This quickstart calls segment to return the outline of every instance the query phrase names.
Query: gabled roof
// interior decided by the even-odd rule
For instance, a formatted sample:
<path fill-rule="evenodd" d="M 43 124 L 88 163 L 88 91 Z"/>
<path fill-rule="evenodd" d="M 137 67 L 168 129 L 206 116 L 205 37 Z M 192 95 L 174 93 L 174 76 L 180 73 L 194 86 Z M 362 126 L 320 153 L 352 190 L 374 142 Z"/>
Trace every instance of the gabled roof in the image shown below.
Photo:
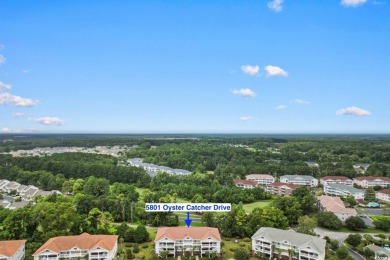
<path fill-rule="evenodd" d="M 0 255 L 7 256 L 5 257 L 10 257 L 14 256 L 17 251 L 26 243 L 26 240 L 12 240 L 8 241 L 0 241 Z"/>
<path fill-rule="evenodd" d="M 285 179 L 293 180 L 302 179 L 311 181 L 311 180 L 315 179 L 315 178 L 309 175 L 283 175 L 285 176 L 281 176 L 280 179 L 282 179 L 287 178 Z"/>
<path fill-rule="evenodd" d="M 333 188 L 331 189 L 336 189 L 342 191 L 347 191 L 352 194 L 355 193 L 360 193 L 365 191 L 363 190 L 362 190 L 355 188 L 354 187 L 342 184 L 335 184 L 331 183 L 325 186 L 327 186 Z"/>
<path fill-rule="evenodd" d="M 279 187 L 281 186 L 285 186 L 289 188 L 294 189 L 301 187 L 300 185 L 291 184 L 287 183 L 277 182 L 273 182 L 275 183 L 270 184 L 270 186 L 275 186 Z"/>
<path fill-rule="evenodd" d="M 357 215 L 357 213 L 355 209 L 351 208 L 345 208 L 345 206 L 342 200 L 338 197 L 333 197 L 325 195 L 322 195 L 318 197 L 318 199 L 321 204 L 326 210 L 327 211 L 335 213 L 347 213 L 355 215 Z"/>
<path fill-rule="evenodd" d="M 386 189 L 385 189 L 377 191 L 377 193 L 381 193 L 390 195 L 390 188 Z"/>
<path fill-rule="evenodd" d="M 390 178 L 388 177 L 384 177 L 368 176 L 363 176 L 361 177 L 357 177 L 353 179 L 355 180 L 362 181 L 366 180 L 367 181 L 372 181 L 377 180 L 386 181 L 390 181 Z"/>
<path fill-rule="evenodd" d="M 257 186 L 257 182 L 255 181 L 249 180 L 245 180 L 235 179 L 233 180 L 234 184 L 238 185 L 236 184 L 242 184 L 246 185 Z"/>
<path fill-rule="evenodd" d="M 304 248 L 310 247 L 312 249 L 316 251 L 320 254 L 325 255 L 325 248 L 326 242 L 324 239 L 304 234 L 298 233 L 292 230 L 283 230 L 274 228 L 266 227 L 261 227 L 252 237 L 252 239 L 256 239 L 262 237 L 263 237 L 267 240 L 272 241 L 287 241 L 293 246 Z"/>
<path fill-rule="evenodd" d="M 165 237 L 170 239 L 173 240 L 182 240 L 186 238 L 186 237 L 190 237 L 191 239 L 202 240 L 209 238 L 209 237 L 216 240 L 221 241 L 221 237 L 218 228 L 206 227 L 164 227 L 158 229 L 155 239 L 155 242 L 165 238 Z"/>
<path fill-rule="evenodd" d="M 350 179 L 345 176 L 327 176 L 319 178 L 322 180 L 339 180 L 343 181 L 352 180 Z"/>
<path fill-rule="evenodd" d="M 271 175 L 267 174 L 249 174 L 251 175 L 247 175 L 246 178 L 247 179 L 271 179 L 275 178 Z"/>
<path fill-rule="evenodd" d="M 117 242 L 118 236 L 116 235 L 91 235 L 87 233 L 84 233 L 78 236 L 63 236 L 55 237 L 51 238 L 32 255 L 35 256 L 46 250 L 50 250 L 50 251 L 58 253 L 61 251 L 67 251 L 75 247 L 84 250 L 89 250 L 94 249 L 97 247 L 103 248 L 107 250 L 112 250 Z"/>

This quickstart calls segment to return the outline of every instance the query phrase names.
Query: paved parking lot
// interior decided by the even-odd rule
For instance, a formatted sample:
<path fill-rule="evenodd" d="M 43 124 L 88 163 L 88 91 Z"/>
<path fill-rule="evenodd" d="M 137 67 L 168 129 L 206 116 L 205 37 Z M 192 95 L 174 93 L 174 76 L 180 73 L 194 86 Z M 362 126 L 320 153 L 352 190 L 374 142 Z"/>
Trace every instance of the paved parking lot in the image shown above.
<path fill-rule="evenodd" d="M 367 208 L 360 210 L 366 215 L 376 215 L 374 216 L 382 215 L 383 213 L 383 209 L 377 208 L 373 209 L 375 208 L 369 209 L 371 208 Z"/>

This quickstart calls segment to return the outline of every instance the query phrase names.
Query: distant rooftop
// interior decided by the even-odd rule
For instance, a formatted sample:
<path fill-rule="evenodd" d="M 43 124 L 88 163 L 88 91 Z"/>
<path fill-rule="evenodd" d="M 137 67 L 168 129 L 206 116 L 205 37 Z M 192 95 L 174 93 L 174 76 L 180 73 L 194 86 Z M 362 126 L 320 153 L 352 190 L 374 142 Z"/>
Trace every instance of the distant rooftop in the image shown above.
<path fill-rule="evenodd" d="M 365 191 L 364 190 L 358 189 L 351 186 L 346 185 L 342 184 L 332 184 L 334 183 L 326 185 L 332 188 L 344 191 L 347 191 L 352 194 L 356 193 L 360 193 Z"/>
<path fill-rule="evenodd" d="M 307 175 L 283 175 L 285 176 L 281 176 L 280 179 L 284 179 L 285 178 L 291 180 L 297 180 L 301 179 L 306 180 L 314 180 L 315 178 L 311 176 Z"/>

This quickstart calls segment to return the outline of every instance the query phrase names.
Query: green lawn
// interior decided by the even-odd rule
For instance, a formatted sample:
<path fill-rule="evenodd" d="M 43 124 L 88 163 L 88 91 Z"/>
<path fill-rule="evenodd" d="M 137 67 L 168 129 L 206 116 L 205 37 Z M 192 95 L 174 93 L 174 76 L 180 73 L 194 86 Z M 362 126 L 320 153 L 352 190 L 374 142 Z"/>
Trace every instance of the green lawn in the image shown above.
<path fill-rule="evenodd" d="M 177 197 L 177 203 L 190 203 L 192 202 L 188 200 L 180 197 Z"/>
<path fill-rule="evenodd" d="M 198 222 L 194 222 L 194 220 L 191 224 L 191 227 L 202 227 L 206 226 L 205 223 Z M 180 221 L 179 224 L 179 226 L 186 226 L 185 222 L 184 221 Z"/>
<path fill-rule="evenodd" d="M 262 208 L 268 206 L 272 201 L 273 200 L 269 200 L 265 201 L 260 201 L 247 204 L 245 204 L 243 205 L 243 209 L 244 209 L 246 213 L 250 213 L 254 210 L 253 209 L 258 207 Z"/>
<path fill-rule="evenodd" d="M 140 194 L 140 199 L 142 199 L 143 195 L 143 193 L 149 191 L 150 193 L 151 190 L 146 188 L 142 188 L 136 187 L 136 191 Z"/>
<path fill-rule="evenodd" d="M 140 244 L 139 245 L 140 252 L 136 254 L 132 254 L 136 257 L 135 259 L 137 259 L 137 255 L 138 256 L 144 255 L 144 259 L 152 259 L 152 257 L 154 253 L 154 239 L 156 235 L 157 231 L 157 229 L 154 230 L 148 229 L 148 231 L 150 234 L 151 241 Z M 119 249 L 124 252 L 127 250 L 125 249 L 129 249 L 133 250 L 132 243 L 121 243 L 123 244 L 119 244 Z M 120 257 L 120 260 L 124 260 L 125 258 L 123 253 Z M 147 248 L 146 246 L 147 244 Z"/>
<path fill-rule="evenodd" d="M 245 244 L 244 248 L 246 248 L 249 253 L 251 250 L 251 242 L 243 242 L 242 239 L 237 239 L 237 241 L 238 243 L 235 242 L 236 239 L 232 238 L 228 240 L 224 239 L 223 240 L 223 247 L 222 247 L 224 254 L 225 252 L 224 259 L 227 259 L 234 258 L 234 251 L 231 251 L 240 247 L 240 242 L 242 242 Z M 252 258 L 252 257 L 249 259 L 258 259 L 256 258 Z"/>

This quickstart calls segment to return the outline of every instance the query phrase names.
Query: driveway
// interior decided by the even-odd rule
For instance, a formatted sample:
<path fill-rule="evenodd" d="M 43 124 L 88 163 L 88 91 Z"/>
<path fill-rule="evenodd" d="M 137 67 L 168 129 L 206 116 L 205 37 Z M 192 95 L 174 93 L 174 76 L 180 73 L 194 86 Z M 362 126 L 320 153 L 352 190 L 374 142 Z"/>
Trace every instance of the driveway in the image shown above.
<path fill-rule="evenodd" d="M 376 226 L 373 224 L 373 220 L 366 215 L 364 215 L 365 217 L 358 216 L 365 222 L 366 226 L 372 228 Z"/>
<path fill-rule="evenodd" d="M 348 250 L 350 255 L 356 260 L 364 260 L 366 259 L 359 254 L 351 249 L 347 247 Z"/>

